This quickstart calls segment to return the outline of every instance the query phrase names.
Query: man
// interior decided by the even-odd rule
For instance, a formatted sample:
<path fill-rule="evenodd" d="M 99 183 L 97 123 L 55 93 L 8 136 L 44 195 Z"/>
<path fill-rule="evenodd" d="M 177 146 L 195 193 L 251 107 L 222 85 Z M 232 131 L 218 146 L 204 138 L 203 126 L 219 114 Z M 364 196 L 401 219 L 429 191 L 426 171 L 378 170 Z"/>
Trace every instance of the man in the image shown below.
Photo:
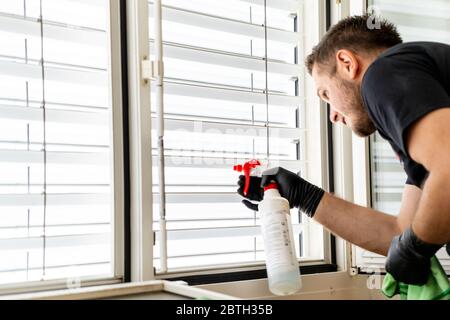
<path fill-rule="evenodd" d="M 386 270 L 398 280 L 410 284 L 425 284 L 430 271 L 430 259 L 442 246 L 450 241 L 450 45 L 427 42 L 403 43 L 394 25 L 386 21 L 381 21 L 380 28 L 369 28 L 368 16 L 352 16 L 341 21 L 330 29 L 306 60 L 306 65 L 314 80 L 319 97 L 331 106 L 330 120 L 334 123 L 341 123 L 350 127 L 354 133 L 362 137 L 369 136 L 377 130 L 390 144 L 399 157 L 408 176 L 402 198 L 402 205 L 398 217 L 356 205 L 338 198 L 311 184 L 295 174 L 282 168 L 276 168 L 266 171 L 261 178 L 252 177 L 248 200 L 260 201 L 263 195 L 261 187 L 274 180 L 278 183 L 281 195 L 287 199 L 292 207 L 297 207 L 337 235 L 367 250 L 387 256 Z M 256 210 L 257 205 L 247 200 L 243 200 L 247 207 Z M 242 188 L 245 178 L 240 176 L 238 193 L 242 195 Z"/>

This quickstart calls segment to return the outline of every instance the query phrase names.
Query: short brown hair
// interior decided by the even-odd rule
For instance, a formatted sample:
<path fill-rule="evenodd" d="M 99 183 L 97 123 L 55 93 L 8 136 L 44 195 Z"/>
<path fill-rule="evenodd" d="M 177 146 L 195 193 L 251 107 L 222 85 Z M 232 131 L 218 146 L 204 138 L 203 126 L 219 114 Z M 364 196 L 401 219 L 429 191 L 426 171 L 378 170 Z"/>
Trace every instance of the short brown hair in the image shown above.
<path fill-rule="evenodd" d="M 350 16 L 340 21 L 330 29 L 313 49 L 311 54 L 307 56 L 305 64 L 309 73 L 311 74 L 314 64 L 318 63 L 323 66 L 327 67 L 328 72 L 333 75 L 336 71 L 336 65 L 334 61 L 334 56 L 337 51 L 341 49 L 347 49 L 355 52 L 359 52 L 363 51 L 367 52 L 378 49 L 388 48 L 403 42 L 397 30 L 395 25 L 379 17 L 365 14 L 361 16 Z M 373 26 L 371 24 L 376 21 Z"/>

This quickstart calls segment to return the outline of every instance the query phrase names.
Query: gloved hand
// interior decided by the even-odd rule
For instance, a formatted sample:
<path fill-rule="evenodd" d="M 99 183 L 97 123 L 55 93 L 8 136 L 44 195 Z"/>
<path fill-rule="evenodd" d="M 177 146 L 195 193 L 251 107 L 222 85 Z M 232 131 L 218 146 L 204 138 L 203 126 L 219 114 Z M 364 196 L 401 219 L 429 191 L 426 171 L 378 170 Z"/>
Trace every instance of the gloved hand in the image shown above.
<path fill-rule="evenodd" d="M 400 235 L 393 238 L 389 249 L 385 267 L 387 272 L 391 274 L 395 280 L 408 284 L 417 285 L 422 285 L 427 282 L 430 271 L 430 258 L 443 246 L 440 245 L 425 243 L 416 236 L 411 228 L 409 228 Z"/>
<path fill-rule="evenodd" d="M 277 167 L 264 171 L 262 177 L 263 178 L 251 177 L 249 192 L 246 198 L 255 201 L 261 201 L 263 197 L 263 187 L 274 181 L 278 184 L 278 189 L 282 197 L 288 200 L 291 208 L 298 207 L 310 217 L 313 216 L 318 205 L 324 194 L 324 190 L 311 184 L 296 174 L 281 167 Z M 240 176 L 238 193 L 243 196 L 243 187 L 245 183 L 245 176 Z M 258 206 L 255 204 L 247 200 L 243 200 L 243 203 L 249 208 L 253 210 L 258 210 Z M 260 179 L 260 187 L 257 186 L 258 179 Z"/>
<path fill-rule="evenodd" d="M 240 175 L 237 183 L 239 187 L 236 192 L 243 197 L 249 199 L 253 201 L 262 201 L 264 192 L 261 186 L 261 178 L 259 177 L 250 176 L 250 182 L 247 196 L 244 195 L 244 189 L 246 177 L 244 175 Z M 258 211 L 258 205 L 251 202 L 247 200 L 242 200 L 242 202 L 245 206 L 254 211 Z"/>

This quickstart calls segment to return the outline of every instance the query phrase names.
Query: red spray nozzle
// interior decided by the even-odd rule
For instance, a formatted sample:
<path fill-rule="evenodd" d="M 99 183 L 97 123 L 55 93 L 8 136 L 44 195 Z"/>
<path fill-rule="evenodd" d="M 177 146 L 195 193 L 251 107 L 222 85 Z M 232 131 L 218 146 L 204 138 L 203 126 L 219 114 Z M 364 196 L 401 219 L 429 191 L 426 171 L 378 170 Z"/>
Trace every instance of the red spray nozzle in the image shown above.
<path fill-rule="evenodd" d="M 249 186 L 250 182 L 250 174 L 252 169 L 257 167 L 261 165 L 261 164 L 258 160 L 254 159 L 244 163 L 244 165 L 235 165 L 232 169 L 239 172 L 243 172 L 245 177 L 244 195 L 246 196 L 248 193 Z"/>
<path fill-rule="evenodd" d="M 278 189 L 278 187 L 277 183 L 272 181 L 272 182 L 264 187 L 264 191 L 266 191 L 272 189 Z"/>

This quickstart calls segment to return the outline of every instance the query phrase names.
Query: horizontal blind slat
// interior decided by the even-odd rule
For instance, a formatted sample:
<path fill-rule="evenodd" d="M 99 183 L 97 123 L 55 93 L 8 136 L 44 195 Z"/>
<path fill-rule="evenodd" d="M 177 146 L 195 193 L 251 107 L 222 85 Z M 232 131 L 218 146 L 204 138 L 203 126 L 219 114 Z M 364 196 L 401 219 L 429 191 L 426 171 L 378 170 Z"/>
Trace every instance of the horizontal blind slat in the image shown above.
<path fill-rule="evenodd" d="M 214 228 L 195 229 L 173 230 L 168 230 L 167 232 L 168 240 L 178 240 L 197 239 L 220 238 L 229 238 L 238 237 L 253 236 L 257 236 L 261 235 L 261 226 L 250 226 L 248 227 L 236 227 Z M 302 231 L 302 225 L 293 225 L 293 231 L 296 235 Z M 156 230 L 156 236 L 159 237 L 160 236 L 160 232 Z"/>
<path fill-rule="evenodd" d="M 407 5 L 405 7 L 405 2 L 400 0 L 393 0 L 388 1 L 378 1 L 376 5 L 377 9 L 381 12 L 383 16 L 388 13 L 393 15 L 395 20 L 399 19 L 403 14 L 407 14 L 416 16 L 419 18 L 431 17 L 433 19 L 450 19 L 450 8 L 447 0 L 438 1 L 434 0 L 425 2 L 420 0 L 409 0 Z"/>
<path fill-rule="evenodd" d="M 66 206 L 89 205 L 101 205 L 110 204 L 111 199 L 109 194 L 97 194 L 92 193 L 88 194 L 47 194 L 47 206 Z M 43 194 L 0 194 L 0 206 L 43 206 L 44 204 Z"/>
<path fill-rule="evenodd" d="M 46 109 L 46 121 L 52 123 L 82 124 L 85 125 L 107 125 L 109 121 L 108 116 L 105 112 L 87 112 L 66 110 Z M 8 106 L 0 105 L 0 113 L 1 119 L 34 121 L 41 122 L 43 121 L 43 110 L 40 108 L 36 108 L 16 106 Z"/>
<path fill-rule="evenodd" d="M 257 104 L 265 105 L 266 101 L 266 95 L 262 93 L 240 90 L 234 90 L 202 86 L 165 82 L 165 95 L 174 95 L 191 97 L 206 98 L 219 100 L 243 102 Z M 279 95 L 269 94 L 269 105 L 286 106 L 300 106 L 303 101 L 302 97 L 297 96 Z"/>
<path fill-rule="evenodd" d="M 50 265 L 46 266 L 46 271 L 51 270 L 68 268 L 81 267 L 90 267 L 94 266 L 103 265 L 105 268 L 109 266 L 110 262 L 111 261 L 108 260 L 104 261 L 95 261 L 84 263 L 75 263 L 68 264 Z M 1 274 L 2 273 L 16 273 L 14 272 L 20 273 L 37 271 L 41 271 L 43 267 L 39 266 L 37 267 L 21 268 L 19 268 L 0 269 L 0 276 Z"/>
<path fill-rule="evenodd" d="M 88 30 L 80 28 L 71 28 L 59 25 L 44 23 L 45 38 L 63 41 L 70 41 L 75 43 L 84 44 L 100 47 L 104 47 L 107 45 L 104 31 L 96 30 Z M 29 18 L 25 18 L 22 16 L 10 14 L 0 13 L 0 30 L 12 33 L 16 33 L 28 36 L 40 37 L 40 24 L 37 19 Z"/>
<path fill-rule="evenodd" d="M 185 120 L 165 119 L 165 128 L 167 131 L 176 130 L 184 130 L 190 132 L 201 133 L 214 132 L 211 130 L 218 130 L 224 134 L 235 134 L 241 136 L 254 136 L 267 137 L 267 127 L 263 126 L 258 126 L 223 123 L 201 121 Z M 269 127 L 270 134 L 276 137 L 282 137 L 286 139 L 298 139 L 305 130 L 296 128 L 273 127 Z M 157 119 L 153 118 L 152 122 L 154 129 L 157 124 Z M 215 134 L 220 132 L 214 131 Z"/>
<path fill-rule="evenodd" d="M 181 156 L 165 156 L 165 163 L 166 167 L 193 168 L 204 168 L 204 167 L 221 169 L 225 168 L 230 169 L 234 165 L 243 163 L 249 159 L 231 157 L 229 158 L 224 158 L 220 157 L 214 158 L 209 157 Z M 305 161 L 297 160 L 274 160 L 272 163 L 277 166 L 286 167 L 290 168 L 291 167 L 299 168 L 305 165 L 307 163 Z M 153 155 L 153 163 L 157 164 L 158 157 Z"/>
<path fill-rule="evenodd" d="M 163 50 L 165 57 L 170 58 L 216 65 L 243 69 L 261 72 L 265 72 L 265 61 L 261 58 L 248 55 L 248 56 L 229 52 L 213 50 L 209 50 L 205 48 L 194 47 L 173 43 L 164 43 Z M 293 77 L 297 77 L 303 71 L 303 67 L 299 65 L 278 61 L 274 61 L 268 60 L 268 69 L 269 73 L 273 73 L 287 75 Z M 154 44 L 151 40 L 150 48 L 151 52 L 155 52 Z"/>
<path fill-rule="evenodd" d="M 64 148 L 69 147 L 71 148 L 82 149 L 82 152 L 86 152 L 87 150 L 96 151 L 100 150 L 102 151 L 111 148 L 107 145 L 98 145 L 90 144 L 92 145 L 85 144 L 63 143 L 53 143 L 49 142 L 45 144 L 47 147 Z M 10 145 L 15 147 L 19 144 L 24 150 L 28 147 L 43 149 L 43 145 L 42 142 L 38 142 L 32 141 L 28 142 L 26 141 L 22 141 L 0 140 L 0 145 Z"/>
<path fill-rule="evenodd" d="M 61 164 L 90 164 L 103 165 L 109 162 L 110 153 L 102 152 L 55 152 L 47 151 L 46 162 L 50 164 L 54 163 Z M 0 162 L 23 163 L 43 163 L 43 157 L 44 153 L 41 151 L 10 150 L 0 150 Z"/>
<path fill-rule="evenodd" d="M 264 39 L 265 35 L 264 28 L 263 26 L 216 16 L 206 14 L 178 8 L 163 5 L 162 16 L 163 14 L 163 20 L 168 21 L 195 26 L 207 29 L 211 29 L 215 30 Z M 268 40 L 289 43 L 295 45 L 300 41 L 300 36 L 298 33 L 269 27 L 267 29 L 267 34 Z M 153 10 L 150 10 L 150 17 L 153 17 Z"/>
<path fill-rule="evenodd" d="M 46 236 L 46 246 L 49 248 L 64 247 L 94 245 L 105 245 L 110 243 L 111 233 L 103 233 L 101 234 L 89 234 L 75 235 L 53 236 Z M 20 238 L 4 239 L 0 239 L 0 250 L 29 250 L 42 248 L 43 237 L 31 237 L 29 238 Z"/>
<path fill-rule="evenodd" d="M 69 69 L 58 68 L 45 66 L 45 75 L 47 81 L 54 81 L 58 82 L 79 84 L 86 85 L 92 85 L 101 87 L 108 85 L 108 76 L 107 72 L 92 72 Z M 5 61 L 0 60 L 0 70 L 2 70 L 2 75 L 32 79 L 42 79 L 42 67 L 38 65 L 33 65 L 29 64 Z"/>
<path fill-rule="evenodd" d="M 297 0 L 267 0 L 266 3 L 268 8 L 272 8 L 290 11 L 294 13 L 298 11 L 300 7 L 301 3 L 301 1 Z M 265 1 L 263 0 L 241 0 L 241 1 L 259 5 L 264 6 Z"/>
<path fill-rule="evenodd" d="M 236 193 L 166 193 L 166 202 L 169 203 L 239 203 L 243 198 Z M 153 197 L 153 204 L 159 204 L 159 194 L 154 192 Z"/>

